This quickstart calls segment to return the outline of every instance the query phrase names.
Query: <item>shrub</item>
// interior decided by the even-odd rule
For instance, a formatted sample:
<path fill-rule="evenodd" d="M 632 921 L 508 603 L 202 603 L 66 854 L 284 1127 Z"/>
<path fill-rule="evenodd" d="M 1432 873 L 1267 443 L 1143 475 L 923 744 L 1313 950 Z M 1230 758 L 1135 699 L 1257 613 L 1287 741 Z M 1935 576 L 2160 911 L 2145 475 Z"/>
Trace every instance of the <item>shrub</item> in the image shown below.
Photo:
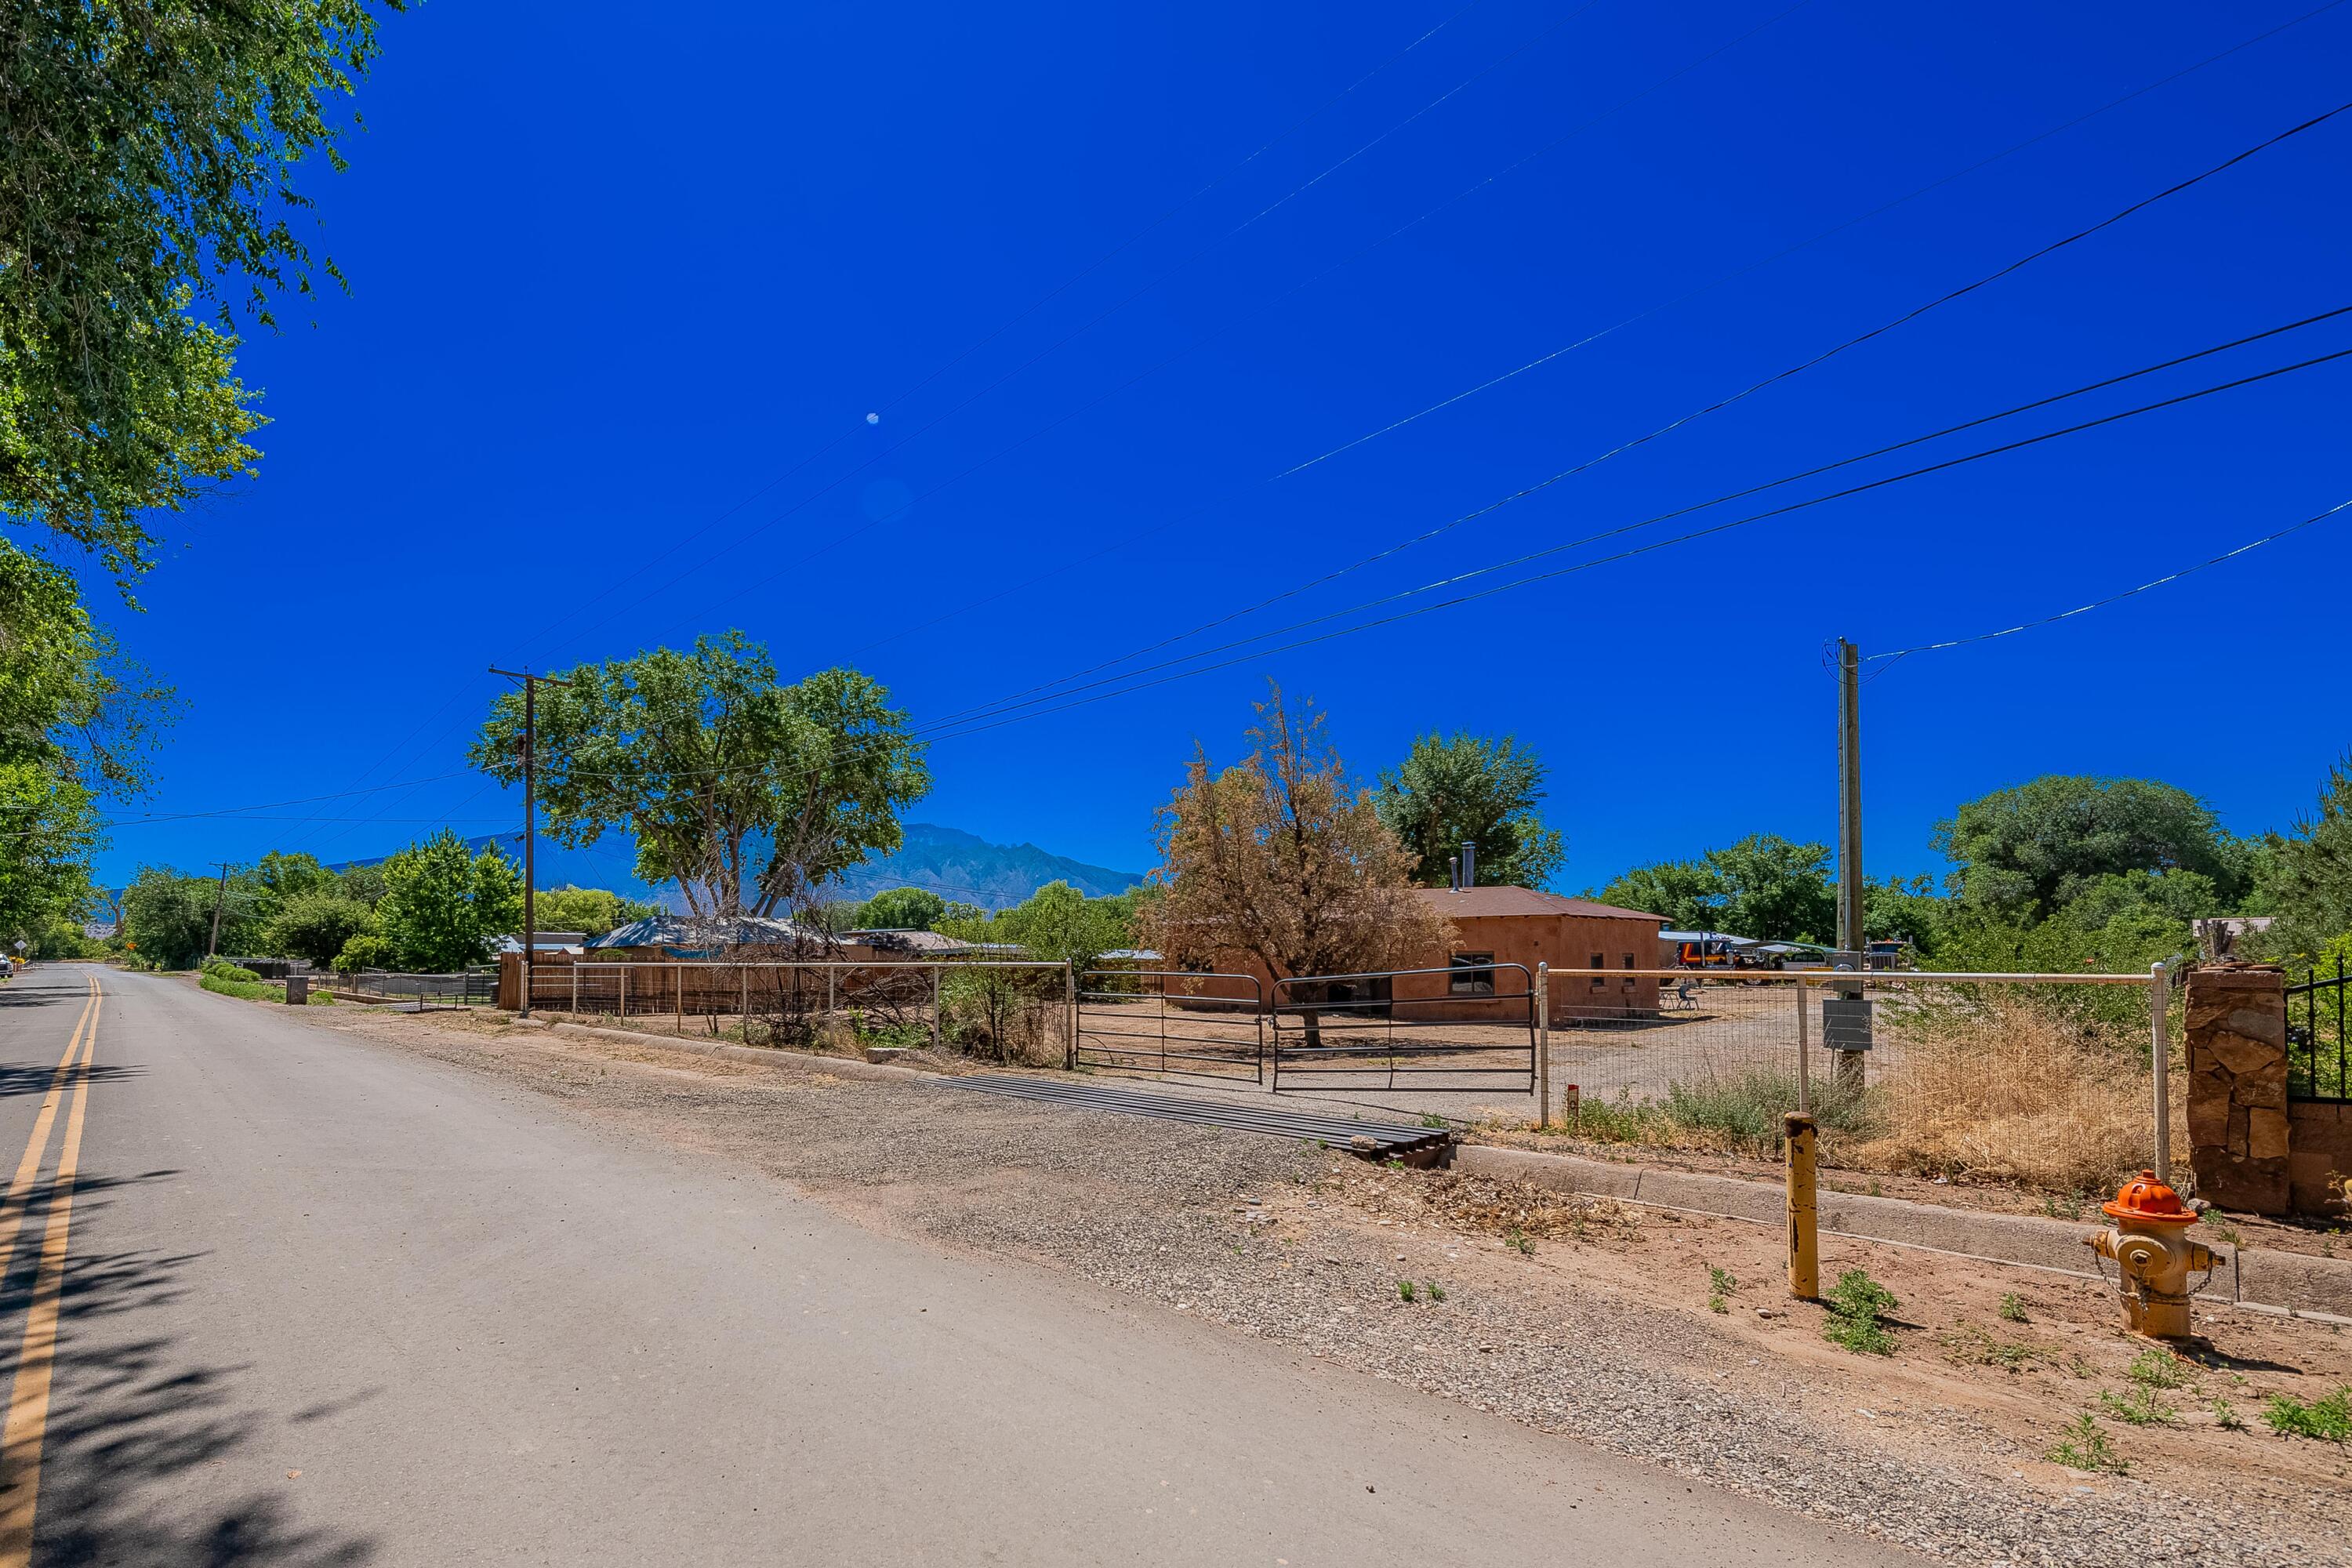
<path fill-rule="evenodd" d="M 1832 1318 L 1823 1333 L 1830 1342 L 1855 1352 L 1891 1356 L 1896 1345 L 1881 1323 L 1881 1316 L 1897 1310 L 1898 1302 L 1890 1291 L 1863 1270 L 1853 1269 L 1843 1273 L 1827 1297 Z"/>
<path fill-rule="evenodd" d="M 2116 1454 L 2095 1418 L 2086 1412 L 2062 1432 L 2061 1440 L 2049 1450 L 2046 1457 L 2053 1462 L 2079 1470 L 2122 1475 L 2127 1473 L 2130 1466 Z"/>
<path fill-rule="evenodd" d="M 362 934 L 351 937 L 333 961 L 332 966 L 339 973 L 349 974 L 364 970 L 388 967 L 395 955 L 392 942 L 382 935 Z"/>
<path fill-rule="evenodd" d="M 2298 1436 L 2343 1444 L 2352 1439 L 2352 1387 L 2345 1387 L 2309 1404 L 2288 1394 L 2273 1395 L 2267 1403 L 2263 1418 L 2273 1432 L 2285 1436 Z"/>
<path fill-rule="evenodd" d="M 205 976 L 234 982 L 251 983 L 260 981 L 258 973 L 219 958 L 206 958 L 201 969 Z"/>

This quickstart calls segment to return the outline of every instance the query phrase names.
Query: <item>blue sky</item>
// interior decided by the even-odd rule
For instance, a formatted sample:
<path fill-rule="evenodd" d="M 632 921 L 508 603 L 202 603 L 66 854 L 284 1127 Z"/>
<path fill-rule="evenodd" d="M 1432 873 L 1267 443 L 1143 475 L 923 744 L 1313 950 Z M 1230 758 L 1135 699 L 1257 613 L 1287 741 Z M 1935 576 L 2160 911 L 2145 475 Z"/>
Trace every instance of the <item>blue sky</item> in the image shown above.
<path fill-rule="evenodd" d="M 102 872 L 303 847 L 332 859 L 385 852 L 445 819 L 473 834 L 511 824 L 515 799 L 463 773 L 463 741 L 499 687 L 485 665 L 562 667 L 740 626 L 793 673 L 850 661 L 883 679 L 922 725 L 1040 686 L 1305 583 L 1593 457 L 1892 318 L 2343 100 L 2352 5 L 2333 9 L 1969 173 L 1959 172 L 2310 10 L 2310 3 L 1924 10 L 1824 0 L 1725 3 L 954 7 L 480 5 L 437 0 L 388 21 L 346 174 L 312 171 L 325 243 L 353 287 L 241 355 L 270 417 L 259 476 L 167 527 L 174 544 L 116 629 L 187 699 L 145 811 L 188 814 L 364 789 L 308 805 L 119 827 Z M 1570 889 L 1755 830 L 1833 837 L 1834 704 L 1824 639 L 1885 651 L 2045 616 L 2186 565 L 2350 498 L 2347 361 L 1486 599 L 1174 681 L 938 742 L 924 818 L 1108 865 L 1149 865 L 1150 820 L 1196 739 L 1230 758 L 1267 676 L 1324 704 L 1348 761 L 1369 775 L 1430 728 L 1516 732 L 1548 760 Z M 1197 640 L 1208 644 L 1310 618 L 2347 303 L 2349 114 L 1881 338 L 1559 484 Z M 2205 794 L 2239 831 L 2289 824 L 2348 739 L 2337 687 L 2350 513 L 2205 574 L 2047 630 L 1886 665 L 1864 693 L 1869 870 L 1931 870 L 1930 825 L 1959 800 L 2049 771 L 2154 775 Z M 1928 460 L 2352 345 L 2350 317 L 1935 446 Z M 1600 339 L 1297 473 L 1286 469 L 1610 327 Z M 1630 536 L 1639 542 L 1836 487 L 1828 478 Z"/>

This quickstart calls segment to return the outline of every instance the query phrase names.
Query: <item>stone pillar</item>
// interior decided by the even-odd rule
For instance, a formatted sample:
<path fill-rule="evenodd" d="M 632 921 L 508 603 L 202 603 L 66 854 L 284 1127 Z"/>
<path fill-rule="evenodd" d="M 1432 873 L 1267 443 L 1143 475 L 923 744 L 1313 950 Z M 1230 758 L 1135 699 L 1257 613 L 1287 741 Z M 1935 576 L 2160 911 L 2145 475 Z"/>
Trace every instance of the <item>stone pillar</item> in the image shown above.
<path fill-rule="evenodd" d="M 2226 962 L 2191 969 L 2187 978 L 2185 1004 L 2189 1080 L 2188 1120 L 2198 1195 L 2222 1208 L 2265 1215 L 2284 1215 L 2291 1205 L 2284 974 L 2277 966 Z"/>

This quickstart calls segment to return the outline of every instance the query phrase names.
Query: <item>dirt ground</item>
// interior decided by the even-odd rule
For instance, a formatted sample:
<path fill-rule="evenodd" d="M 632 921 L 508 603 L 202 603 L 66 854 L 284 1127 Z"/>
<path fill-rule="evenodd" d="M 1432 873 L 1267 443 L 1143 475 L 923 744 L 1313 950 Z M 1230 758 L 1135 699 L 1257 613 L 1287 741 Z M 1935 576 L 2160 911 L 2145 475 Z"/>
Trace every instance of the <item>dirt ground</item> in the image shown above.
<path fill-rule="evenodd" d="M 876 1227 L 940 1244 L 1017 1256 L 1376 1374 L 1581 1438 L 1957 1561 L 1993 1563 L 2352 1563 L 2352 1458 L 2345 1443 L 2273 1435 L 2263 1418 L 2273 1395 L 2316 1402 L 2352 1384 L 2352 1330 L 2235 1309 L 2201 1312 L 2202 1339 L 2170 1357 L 2122 1332 L 2107 1291 L 2090 1281 L 1825 1237 L 1823 1282 L 1858 1268 L 1894 1294 L 1885 1358 L 1830 1344 L 1826 1308 L 1788 1299 L 1776 1228 L 1572 1197 L 1447 1173 L 1397 1170 L 1285 1141 L 961 1093 L 930 1082 L 856 1080 L 781 1056 L 776 1066 L 561 1036 L 463 1015 L 404 1016 L 348 1007 L 313 1010 L 305 1020 L 527 1086 L 613 1128 L 767 1172 Z M 2051 1457 L 2071 1440 L 2075 1465 Z"/>

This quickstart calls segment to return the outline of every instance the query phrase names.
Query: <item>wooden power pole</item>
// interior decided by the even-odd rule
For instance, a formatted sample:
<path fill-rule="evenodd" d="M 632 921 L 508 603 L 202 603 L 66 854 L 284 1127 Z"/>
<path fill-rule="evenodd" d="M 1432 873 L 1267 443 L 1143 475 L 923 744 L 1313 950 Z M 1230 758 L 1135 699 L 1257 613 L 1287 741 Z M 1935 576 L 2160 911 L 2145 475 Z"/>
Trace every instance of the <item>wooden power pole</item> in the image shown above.
<path fill-rule="evenodd" d="M 220 875 L 216 889 L 215 906 L 212 917 L 206 955 L 207 959 L 216 956 L 226 889 L 226 879 L 230 868 L 228 862 L 219 862 Z"/>
<path fill-rule="evenodd" d="M 1864 928 L 1859 741 L 1859 658 L 1857 646 L 1841 637 L 1838 644 L 1841 700 L 1839 731 L 1839 813 L 1837 921 L 1837 948 L 1855 955 L 1858 965 L 1866 960 L 1866 935 Z"/>
<path fill-rule="evenodd" d="M 530 1017 L 534 993 L 536 942 L 535 897 L 535 690 L 538 683 L 569 687 L 571 682 L 548 676 L 504 670 L 492 666 L 489 672 L 521 681 L 524 697 L 524 726 L 520 749 L 524 796 L 524 910 L 519 1016 Z"/>

